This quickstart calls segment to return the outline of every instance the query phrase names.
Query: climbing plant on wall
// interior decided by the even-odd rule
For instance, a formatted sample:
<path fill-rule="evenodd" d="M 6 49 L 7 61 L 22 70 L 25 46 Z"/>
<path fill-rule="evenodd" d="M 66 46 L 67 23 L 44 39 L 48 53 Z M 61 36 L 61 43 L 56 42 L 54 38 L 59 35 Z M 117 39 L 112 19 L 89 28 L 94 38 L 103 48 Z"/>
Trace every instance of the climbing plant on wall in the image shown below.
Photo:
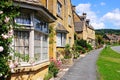
<path fill-rule="evenodd" d="M 19 15 L 18 9 L 20 8 L 13 6 L 13 1 L 11 0 L 0 0 L 0 80 L 6 80 L 10 73 L 10 70 L 8 60 L 9 55 L 11 52 L 11 44 L 13 36 L 13 30 L 15 27 L 14 18 Z"/>

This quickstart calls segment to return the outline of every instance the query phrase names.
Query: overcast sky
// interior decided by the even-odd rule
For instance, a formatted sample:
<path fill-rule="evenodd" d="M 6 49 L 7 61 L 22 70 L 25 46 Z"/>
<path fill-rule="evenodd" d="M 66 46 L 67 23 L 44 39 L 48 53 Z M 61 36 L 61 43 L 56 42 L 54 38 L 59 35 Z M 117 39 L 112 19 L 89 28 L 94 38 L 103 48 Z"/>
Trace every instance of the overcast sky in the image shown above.
<path fill-rule="evenodd" d="M 83 12 L 87 13 L 87 18 L 91 20 L 91 22 L 90 22 L 92 26 L 96 29 L 105 29 L 103 28 L 110 29 L 120 29 L 120 0 L 71 0 L 73 5 L 77 6 L 76 7 L 76 12 L 80 15 L 82 15 Z"/>

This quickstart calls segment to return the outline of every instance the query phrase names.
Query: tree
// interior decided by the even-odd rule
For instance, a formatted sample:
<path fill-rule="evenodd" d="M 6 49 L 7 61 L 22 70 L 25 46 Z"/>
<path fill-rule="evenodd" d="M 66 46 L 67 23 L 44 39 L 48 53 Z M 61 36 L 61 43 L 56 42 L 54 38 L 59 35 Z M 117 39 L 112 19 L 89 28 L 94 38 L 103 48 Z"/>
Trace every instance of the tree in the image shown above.
<path fill-rule="evenodd" d="M 15 27 L 14 19 L 18 14 L 19 16 L 19 11 L 18 13 L 19 8 L 14 6 L 13 7 L 13 3 L 12 0 L 1 0 L 0 3 L 0 80 L 7 80 L 5 79 L 9 76 L 10 72 L 9 64 L 8 63 L 9 55 L 11 52 L 11 45 L 10 45 L 12 41 L 13 35 L 13 30 Z"/>
<path fill-rule="evenodd" d="M 98 45 L 100 45 L 104 43 L 103 39 L 101 35 L 96 35 L 96 41 Z"/>

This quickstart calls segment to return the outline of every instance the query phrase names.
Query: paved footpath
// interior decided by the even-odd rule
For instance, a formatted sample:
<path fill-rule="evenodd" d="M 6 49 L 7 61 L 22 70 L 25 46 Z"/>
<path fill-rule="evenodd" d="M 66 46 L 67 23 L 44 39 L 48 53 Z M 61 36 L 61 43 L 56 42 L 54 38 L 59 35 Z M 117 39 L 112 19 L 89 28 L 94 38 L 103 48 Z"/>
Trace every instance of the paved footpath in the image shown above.
<path fill-rule="evenodd" d="M 94 50 L 90 52 L 89 51 L 89 55 L 88 53 L 84 58 L 81 58 L 76 62 L 74 64 L 68 71 L 69 72 L 65 72 L 67 73 L 59 80 L 97 80 L 96 65 L 96 61 L 99 54 L 102 49 L 96 49 L 98 50 Z"/>
<path fill-rule="evenodd" d="M 115 46 L 110 48 L 114 49 L 113 50 L 118 52 L 119 54 L 120 52 L 120 46 Z"/>

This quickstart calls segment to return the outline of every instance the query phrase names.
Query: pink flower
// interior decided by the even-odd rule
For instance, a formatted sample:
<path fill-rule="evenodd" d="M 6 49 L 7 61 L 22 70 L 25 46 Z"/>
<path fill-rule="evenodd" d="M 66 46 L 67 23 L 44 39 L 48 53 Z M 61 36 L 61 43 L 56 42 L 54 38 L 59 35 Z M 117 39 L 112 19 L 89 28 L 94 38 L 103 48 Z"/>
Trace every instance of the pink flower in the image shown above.
<path fill-rule="evenodd" d="M 9 22 L 10 18 L 9 17 L 5 17 L 5 18 L 4 22 L 7 23 Z"/>
<path fill-rule="evenodd" d="M 0 47 L 0 51 L 1 53 L 4 49 L 1 45 Z"/>
<path fill-rule="evenodd" d="M 2 34 L 3 39 L 5 39 L 9 38 L 9 36 L 5 34 Z"/>
<path fill-rule="evenodd" d="M 2 12 L 4 11 L 0 11 L 0 14 L 4 13 Z"/>
<path fill-rule="evenodd" d="M 15 68 L 15 66 L 13 62 L 11 60 L 9 66 L 11 69 Z"/>

